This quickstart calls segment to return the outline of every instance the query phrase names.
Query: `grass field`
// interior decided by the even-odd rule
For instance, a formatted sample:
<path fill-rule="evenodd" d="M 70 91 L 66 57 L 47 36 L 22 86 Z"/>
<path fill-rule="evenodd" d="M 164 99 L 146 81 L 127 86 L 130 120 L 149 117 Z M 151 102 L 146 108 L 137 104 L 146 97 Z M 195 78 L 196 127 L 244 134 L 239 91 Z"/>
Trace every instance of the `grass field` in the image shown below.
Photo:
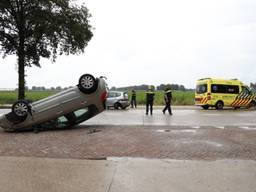
<path fill-rule="evenodd" d="M 192 91 L 173 91 L 173 97 L 172 104 L 175 105 L 193 105 L 194 103 L 194 92 Z M 0 104 L 11 104 L 17 101 L 17 95 L 18 95 L 17 91 L 0 91 Z M 56 93 L 55 91 L 27 91 L 26 94 L 26 99 L 33 100 L 31 101 L 36 101 Z M 156 91 L 155 93 L 155 97 L 154 104 L 157 105 L 164 105 L 164 92 L 162 91 Z M 144 105 L 145 103 L 145 91 L 137 91 L 137 101 L 138 105 Z M 129 95 L 130 97 L 130 93 L 129 91 Z"/>
<path fill-rule="evenodd" d="M 172 101 L 172 105 L 194 105 L 194 92 L 192 91 L 172 91 L 173 98 Z M 154 104 L 157 105 L 164 105 L 164 92 L 162 91 L 156 91 L 155 94 Z M 137 91 L 137 103 L 140 105 L 144 105 L 146 101 L 145 102 L 146 96 L 145 91 Z M 129 91 L 129 97 L 131 93 Z"/>
<path fill-rule="evenodd" d="M 17 101 L 18 95 L 17 97 L 18 93 L 17 91 L 0 91 L 0 104 L 11 104 Z M 32 101 L 36 101 L 46 97 L 52 95 L 56 93 L 55 91 L 27 91 L 25 95 L 26 95 L 26 99 L 28 99 Z"/>

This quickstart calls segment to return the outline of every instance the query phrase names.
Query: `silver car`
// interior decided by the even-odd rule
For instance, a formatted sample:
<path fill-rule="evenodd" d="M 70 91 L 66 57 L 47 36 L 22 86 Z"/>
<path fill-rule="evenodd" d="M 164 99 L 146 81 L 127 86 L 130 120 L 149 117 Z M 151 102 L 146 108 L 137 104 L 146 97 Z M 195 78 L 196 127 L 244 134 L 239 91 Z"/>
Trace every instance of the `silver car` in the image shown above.
<path fill-rule="evenodd" d="M 114 107 L 116 109 L 120 108 L 122 109 L 126 109 L 130 104 L 127 92 L 115 91 L 109 91 L 106 102 L 106 105 L 109 110 L 110 107 Z"/>
<path fill-rule="evenodd" d="M 6 131 L 33 130 L 35 131 L 54 128 L 64 128 L 73 126 L 82 122 L 94 116 L 103 111 L 105 107 L 105 103 L 107 95 L 107 86 L 104 77 L 96 78 L 89 74 L 85 74 L 80 77 L 78 85 L 58 93 L 54 95 L 32 103 L 26 100 L 20 100 L 13 104 L 12 109 L 10 113 L 4 115 L 0 115 L 0 127 Z"/>

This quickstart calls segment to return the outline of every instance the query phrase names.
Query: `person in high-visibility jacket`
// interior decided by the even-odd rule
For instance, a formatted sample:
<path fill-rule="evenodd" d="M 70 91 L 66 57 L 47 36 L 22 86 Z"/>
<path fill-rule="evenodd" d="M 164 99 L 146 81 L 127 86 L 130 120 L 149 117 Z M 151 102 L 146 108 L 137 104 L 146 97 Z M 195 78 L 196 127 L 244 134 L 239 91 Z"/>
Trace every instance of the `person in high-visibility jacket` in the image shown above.
<path fill-rule="evenodd" d="M 168 111 L 170 116 L 171 114 L 172 116 L 171 104 L 172 96 L 172 92 L 170 88 L 169 87 L 165 89 L 164 97 L 165 103 L 165 108 L 163 109 L 163 113 L 164 115 L 167 109 Z"/>
<path fill-rule="evenodd" d="M 153 108 L 154 96 L 155 94 L 152 86 L 149 86 L 148 90 L 146 92 L 146 114 L 147 116 L 150 109 L 150 114 L 153 115 Z"/>
<path fill-rule="evenodd" d="M 131 97 L 131 108 L 134 108 L 135 107 L 136 109 L 137 105 L 136 98 L 136 94 L 135 90 L 132 90 Z"/>

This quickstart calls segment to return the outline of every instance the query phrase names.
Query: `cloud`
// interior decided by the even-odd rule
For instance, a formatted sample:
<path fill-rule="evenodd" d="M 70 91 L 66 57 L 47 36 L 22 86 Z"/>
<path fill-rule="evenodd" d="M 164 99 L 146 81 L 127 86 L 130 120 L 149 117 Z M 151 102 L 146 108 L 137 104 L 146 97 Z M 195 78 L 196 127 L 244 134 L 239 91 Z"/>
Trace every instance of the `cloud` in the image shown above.
<path fill-rule="evenodd" d="M 256 2 L 252 0 L 217 0 L 213 1 L 207 0 L 181 0 L 177 1 L 171 0 L 110 0 L 106 1 L 100 0 L 77 1 L 84 2 L 92 14 L 91 23 L 95 28 L 93 37 L 83 55 L 63 57 L 58 58 L 56 65 L 44 60 L 41 69 L 33 68 L 28 70 L 27 82 L 29 86 L 37 85 L 54 86 L 67 86 L 75 84 L 81 73 L 91 73 L 97 75 L 104 75 L 108 77 L 109 86 L 122 86 L 147 83 L 156 85 L 162 83 L 175 83 L 182 84 L 189 88 L 193 88 L 196 80 L 203 77 L 232 78 L 238 78 L 247 83 L 256 82 L 255 75 L 255 70 L 256 32 Z M 11 67 L 7 68 L 0 64 L 0 70 L 9 71 L 10 81 L 6 85 L 5 76 L 0 79 L 0 87 L 16 86 L 16 73 L 11 60 L 5 60 Z"/>

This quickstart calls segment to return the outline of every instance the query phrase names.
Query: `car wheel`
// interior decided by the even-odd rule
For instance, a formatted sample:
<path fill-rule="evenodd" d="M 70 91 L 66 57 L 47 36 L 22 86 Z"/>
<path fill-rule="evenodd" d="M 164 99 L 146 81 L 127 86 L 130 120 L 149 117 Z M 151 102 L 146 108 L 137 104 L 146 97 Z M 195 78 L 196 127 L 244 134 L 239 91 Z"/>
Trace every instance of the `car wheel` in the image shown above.
<path fill-rule="evenodd" d="M 98 81 L 91 75 L 89 74 L 85 74 L 80 77 L 78 86 L 80 90 L 84 93 L 88 94 L 92 93 L 97 90 L 98 85 Z"/>
<path fill-rule="evenodd" d="M 208 105 L 205 105 L 201 107 L 206 110 L 210 108 L 209 107 Z"/>
<path fill-rule="evenodd" d="M 29 110 L 29 106 L 28 102 L 24 101 L 25 100 L 21 100 L 16 102 L 15 102 L 12 107 L 12 111 L 16 116 L 21 117 L 26 117 L 28 114 Z"/>
<path fill-rule="evenodd" d="M 119 107 L 119 103 L 115 103 L 114 106 L 115 109 L 118 109 Z"/>
<path fill-rule="evenodd" d="M 215 106 L 216 109 L 218 110 L 222 110 L 224 106 L 224 103 L 222 101 L 218 101 Z"/>

